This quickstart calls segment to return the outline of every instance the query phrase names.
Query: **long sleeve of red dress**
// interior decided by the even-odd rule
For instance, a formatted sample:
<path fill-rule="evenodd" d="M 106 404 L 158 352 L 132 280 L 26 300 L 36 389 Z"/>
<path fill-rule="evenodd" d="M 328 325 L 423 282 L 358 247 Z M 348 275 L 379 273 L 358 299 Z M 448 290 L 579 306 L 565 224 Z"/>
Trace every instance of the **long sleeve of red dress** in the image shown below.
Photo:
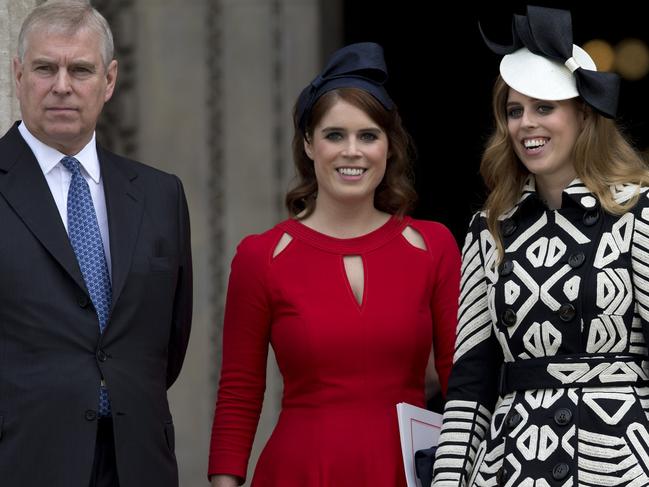
<path fill-rule="evenodd" d="M 285 487 L 346 485 L 405 486 L 399 442 L 396 403 L 403 402 L 424 406 L 425 367 L 433 343 L 436 367 L 445 393 L 454 347 L 460 265 L 459 250 L 450 232 L 439 223 L 394 218 L 372 233 L 353 239 L 336 239 L 319 233 L 294 220 L 286 220 L 267 232 L 243 239 L 232 262 L 224 322 L 222 371 L 212 432 L 208 474 L 229 474 L 244 478 L 264 395 L 268 346 L 272 345 L 285 384 L 279 421 L 257 464 L 252 485 Z M 358 303 L 346 278 L 343 256 L 361 256 L 364 272 L 364 294 Z M 402 233 L 408 225 L 422 236 L 426 249 L 416 247 Z M 288 246 L 273 258 L 273 252 L 284 233 L 292 238 Z"/>
<path fill-rule="evenodd" d="M 217 407 L 215 415 L 209 463 L 209 474 L 223 473 L 245 478 L 248 461 L 261 410 L 265 389 L 266 369 L 270 332 L 271 311 L 266 282 L 266 274 L 270 257 L 267 251 L 271 247 L 263 240 L 268 240 L 268 236 L 248 236 L 242 241 L 232 262 L 226 301 L 223 332 L 222 365 Z"/>
<path fill-rule="evenodd" d="M 427 246 L 431 249 L 439 249 L 434 267 L 435 271 L 433 278 L 434 286 L 430 298 L 430 310 L 433 321 L 433 342 L 435 362 L 435 366 L 438 373 L 443 396 L 445 397 L 452 365 L 455 345 L 460 275 L 460 254 L 453 236 L 447 229 L 436 223 L 420 221 L 416 228 L 420 228 L 423 235 L 427 237 Z M 429 227 L 425 231 L 422 227 Z M 437 253 L 433 251 L 433 256 Z"/>

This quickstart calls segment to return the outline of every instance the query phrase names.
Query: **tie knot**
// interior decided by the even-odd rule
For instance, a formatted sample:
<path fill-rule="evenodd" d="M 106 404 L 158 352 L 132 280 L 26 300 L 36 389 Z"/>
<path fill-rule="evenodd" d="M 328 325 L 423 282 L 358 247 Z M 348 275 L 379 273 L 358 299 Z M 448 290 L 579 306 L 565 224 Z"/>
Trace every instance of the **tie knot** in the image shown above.
<path fill-rule="evenodd" d="M 60 160 L 60 163 L 74 175 L 78 173 L 80 174 L 80 163 L 76 158 L 68 156 L 65 157 Z"/>

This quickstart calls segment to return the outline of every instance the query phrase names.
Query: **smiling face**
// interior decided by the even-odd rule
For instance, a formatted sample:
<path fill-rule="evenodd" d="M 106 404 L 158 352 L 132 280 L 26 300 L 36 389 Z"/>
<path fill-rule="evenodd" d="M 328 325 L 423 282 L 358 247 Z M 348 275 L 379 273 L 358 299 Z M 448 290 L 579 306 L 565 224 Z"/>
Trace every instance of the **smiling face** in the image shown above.
<path fill-rule="evenodd" d="M 567 185 L 576 175 L 572 157 L 573 149 L 584 124 L 585 116 L 584 111 L 575 99 L 556 101 L 537 100 L 524 95 L 510 88 L 506 105 L 507 123 L 512 145 L 516 154 L 528 170 L 536 175 L 537 181 L 543 181 L 553 184 Z"/>
<path fill-rule="evenodd" d="M 328 203 L 373 204 L 374 194 L 385 174 L 388 155 L 388 139 L 383 129 L 362 110 L 345 101 L 338 99 L 325 114 L 314 128 L 309 141 L 305 141 L 304 146 L 306 154 L 313 161 L 318 188 L 318 201 Z"/>
<path fill-rule="evenodd" d="M 47 31 L 47 29 L 34 29 L 29 34 L 26 51 L 22 63 L 19 58 L 14 59 L 16 93 L 20 103 L 23 121 L 31 133 L 44 143 L 68 155 L 75 155 L 89 142 L 104 104 L 112 96 L 117 74 L 117 63 L 113 59 L 106 69 L 102 63 L 100 35 L 91 29 L 83 28 L 71 35 Z"/>

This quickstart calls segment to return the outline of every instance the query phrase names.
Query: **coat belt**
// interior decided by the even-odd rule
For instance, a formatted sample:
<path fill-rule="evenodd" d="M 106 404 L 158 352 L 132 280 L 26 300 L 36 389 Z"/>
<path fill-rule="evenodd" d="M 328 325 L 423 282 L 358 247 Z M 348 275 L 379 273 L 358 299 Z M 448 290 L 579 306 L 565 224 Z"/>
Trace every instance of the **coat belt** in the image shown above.
<path fill-rule="evenodd" d="M 583 387 L 617 387 L 627 385 L 640 386 L 649 385 L 649 362 L 645 356 L 626 354 L 576 354 L 528 359 L 505 363 L 501 368 L 499 383 L 499 392 L 502 397 L 511 392 L 538 389 L 578 388 Z"/>

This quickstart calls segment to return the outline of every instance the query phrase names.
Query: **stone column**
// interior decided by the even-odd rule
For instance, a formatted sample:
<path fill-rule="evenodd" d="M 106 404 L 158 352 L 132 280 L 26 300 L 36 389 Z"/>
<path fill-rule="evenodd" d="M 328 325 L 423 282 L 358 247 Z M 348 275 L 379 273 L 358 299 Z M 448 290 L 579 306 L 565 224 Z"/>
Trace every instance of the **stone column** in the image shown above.
<path fill-rule="evenodd" d="M 221 352 L 222 304 L 231 259 L 239 241 L 247 234 L 262 232 L 287 216 L 283 206 L 283 197 L 294 174 L 290 147 L 292 135 L 292 107 L 299 92 L 317 73 L 320 66 L 320 0 L 222 0 L 214 2 L 210 17 L 211 95 L 211 161 L 214 201 L 212 222 L 216 231 L 212 246 L 218 244 L 219 253 L 213 259 L 217 266 L 214 282 L 217 287 L 212 340 L 212 362 L 210 366 L 216 379 L 219 374 Z M 282 384 L 271 349 L 269 355 L 266 394 L 249 468 L 248 485 L 258 456 L 276 422 L 280 406 Z M 216 382 L 210 386 L 215 391 Z"/>
<path fill-rule="evenodd" d="M 210 420 L 213 407 L 212 397 L 213 351 L 210 338 L 214 327 L 214 299 L 213 269 L 216 264 L 212 256 L 211 201 L 208 114 L 207 24 L 206 19 L 209 0 L 138 0 L 133 3 L 133 15 L 128 18 L 134 36 L 133 53 L 132 97 L 124 104 L 136 117 L 134 145 L 139 160 L 179 176 L 183 183 L 190 211 L 194 268 L 194 313 L 192 334 L 183 369 L 179 379 L 170 390 L 170 404 L 175 423 L 176 449 L 181 486 L 206 486 L 206 465 Z"/>
<path fill-rule="evenodd" d="M 139 0 L 133 3 L 135 17 L 130 22 L 137 27 L 134 45 L 135 93 L 130 102 L 137 104 L 136 154 L 142 160 L 179 175 L 185 186 L 191 211 L 195 277 L 195 314 L 192 336 L 184 368 L 178 382 L 169 392 L 175 421 L 177 453 L 182 486 L 205 485 L 210 429 L 221 358 L 222 313 L 230 262 L 238 242 L 247 234 L 261 232 L 285 217 L 282 199 L 293 173 L 290 151 L 292 128 L 290 112 L 299 90 L 315 75 L 320 64 L 319 25 L 319 0 Z M 276 420 L 281 394 L 281 382 L 271 353 L 266 400 L 251 462 L 251 469 Z"/>
<path fill-rule="evenodd" d="M 10 127 L 14 121 L 20 119 L 20 112 L 18 103 L 14 95 L 14 89 L 12 65 L 12 60 L 16 54 L 18 36 L 21 25 L 28 12 L 41 1 L 33 0 L 0 0 L 0 133 L 4 134 Z"/>

